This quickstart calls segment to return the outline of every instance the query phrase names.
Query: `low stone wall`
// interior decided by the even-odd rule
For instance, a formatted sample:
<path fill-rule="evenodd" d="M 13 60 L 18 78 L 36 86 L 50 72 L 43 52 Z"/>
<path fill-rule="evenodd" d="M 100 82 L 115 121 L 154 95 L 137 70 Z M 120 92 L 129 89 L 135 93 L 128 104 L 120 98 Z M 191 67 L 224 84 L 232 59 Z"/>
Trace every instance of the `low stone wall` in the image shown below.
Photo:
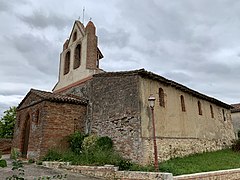
<path fill-rule="evenodd" d="M 173 177 L 171 173 L 151 172 L 129 171 L 118 171 L 118 167 L 114 167 L 113 165 L 97 166 L 75 166 L 71 165 L 67 162 L 50 162 L 46 161 L 48 162 L 43 162 L 43 165 L 50 168 L 62 168 L 68 170 L 72 172 L 75 172 L 94 177 L 102 178 L 110 180 L 214 180 L 239 180 L 240 178 L 240 168 L 238 169 L 233 169 L 217 171 L 206 172 L 200 173 L 190 174 L 186 175 L 174 176 Z"/>
<path fill-rule="evenodd" d="M 68 165 L 67 163 L 61 162 L 43 162 L 43 165 L 50 168 L 62 168 L 68 170 L 72 172 L 75 172 L 94 177 L 102 178 L 112 180 L 172 180 L 173 178 L 172 173 L 150 172 L 128 171 L 118 171 L 118 167 L 114 167 L 113 165 L 97 166 L 78 166 Z"/>
<path fill-rule="evenodd" d="M 215 140 L 191 138 L 157 138 L 158 155 L 159 161 L 162 161 L 167 160 L 171 158 L 178 157 L 182 157 L 187 155 L 205 152 L 220 150 L 227 147 L 231 145 L 231 140 L 224 140 L 218 139 L 220 140 Z M 153 143 L 152 139 L 147 138 L 143 139 L 144 155 L 142 164 L 150 164 L 153 160 Z"/>
<path fill-rule="evenodd" d="M 240 168 L 238 169 L 232 169 L 228 170 L 216 171 L 200 173 L 185 175 L 178 176 L 174 176 L 173 180 L 239 180 L 240 178 Z"/>
<path fill-rule="evenodd" d="M 12 139 L 9 139 L 3 138 L 1 139 L 0 140 L 0 150 L 2 153 L 3 154 L 10 154 L 11 153 Z"/>

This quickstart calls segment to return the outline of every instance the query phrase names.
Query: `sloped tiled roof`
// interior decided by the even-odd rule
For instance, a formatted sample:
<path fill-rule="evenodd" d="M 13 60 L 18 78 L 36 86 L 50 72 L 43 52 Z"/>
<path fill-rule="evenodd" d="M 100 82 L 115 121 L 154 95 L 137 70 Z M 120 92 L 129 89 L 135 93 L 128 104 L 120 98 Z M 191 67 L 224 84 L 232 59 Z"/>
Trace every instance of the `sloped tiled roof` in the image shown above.
<path fill-rule="evenodd" d="M 175 87 L 175 88 L 187 93 L 188 93 L 198 98 L 209 101 L 210 102 L 226 108 L 229 109 L 233 108 L 231 105 L 227 104 L 216 99 L 212 97 L 210 97 L 201 93 L 191 89 L 183 85 L 173 81 L 161 76 L 145 70 L 146 69 L 141 69 L 137 70 L 129 71 L 111 72 L 107 72 L 96 74 L 95 73 L 94 77 L 101 77 L 120 76 L 124 76 L 135 75 L 139 75 L 144 78 L 147 78 L 155 80 L 170 86 Z"/>
<path fill-rule="evenodd" d="M 236 104 L 234 104 L 230 105 L 234 107 L 233 108 L 231 111 L 232 113 L 239 112 L 240 112 L 240 103 Z"/>
<path fill-rule="evenodd" d="M 79 96 L 69 95 L 65 95 L 55 94 L 51 92 L 44 91 L 33 89 L 31 89 L 19 105 L 18 108 L 20 108 L 23 103 L 28 97 L 32 93 L 38 96 L 42 101 L 44 100 L 54 102 L 63 102 L 73 104 L 79 104 L 86 105 L 88 103 L 86 99 L 78 97 Z"/>

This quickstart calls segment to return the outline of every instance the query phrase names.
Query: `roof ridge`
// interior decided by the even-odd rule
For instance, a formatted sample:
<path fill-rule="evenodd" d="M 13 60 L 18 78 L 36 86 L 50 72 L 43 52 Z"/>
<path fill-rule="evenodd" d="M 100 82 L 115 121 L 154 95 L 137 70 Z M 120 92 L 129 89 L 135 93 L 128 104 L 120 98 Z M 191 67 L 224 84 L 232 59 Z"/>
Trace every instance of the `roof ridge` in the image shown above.
<path fill-rule="evenodd" d="M 161 82 L 174 87 L 181 90 L 181 91 L 189 93 L 198 98 L 200 98 L 216 104 L 218 104 L 222 106 L 231 109 L 229 108 L 233 108 L 232 106 L 223 102 L 219 100 L 204 94 L 190 88 L 186 86 L 169 79 L 166 78 L 160 75 L 154 73 L 150 71 L 148 71 L 143 68 L 140 69 L 127 71 L 109 72 L 105 72 L 93 75 L 95 76 L 93 77 L 104 77 L 116 75 L 140 75 L 140 76 L 152 79 L 157 80 Z"/>

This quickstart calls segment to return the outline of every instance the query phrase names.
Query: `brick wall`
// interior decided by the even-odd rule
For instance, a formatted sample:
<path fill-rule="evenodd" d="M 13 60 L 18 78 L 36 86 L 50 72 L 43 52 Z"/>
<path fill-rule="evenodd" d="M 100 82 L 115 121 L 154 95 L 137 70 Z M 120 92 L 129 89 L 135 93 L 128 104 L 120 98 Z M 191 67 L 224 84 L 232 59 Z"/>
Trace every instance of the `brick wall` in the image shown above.
<path fill-rule="evenodd" d="M 124 157 L 129 158 L 135 161 L 140 160 L 142 156 L 141 127 L 140 117 L 139 102 L 139 94 L 138 83 L 139 81 L 137 76 L 125 76 L 103 77 L 99 76 L 94 76 L 92 84 L 93 89 L 92 98 L 93 105 L 92 108 L 92 132 L 97 134 L 101 136 L 107 136 L 111 137 L 114 142 L 115 147 Z"/>
<path fill-rule="evenodd" d="M 41 148 L 41 156 L 45 154 L 51 146 L 52 147 L 57 147 L 62 146 L 66 143 L 64 140 L 65 137 L 73 133 L 74 131 L 79 130 L 84 133 L 85 125 L 85 121 L 86 107 L 84 106 L 72 104 L 68 104 L 64 103 L 63 104 L 47 102 L 45 105 L 45 121 L 42 122 L 43 134 Z"/>
<path fill-rule="evenodd" d="M 29 139 L 30 139 L 28 147 L 31 151 L 35 151 L 35 156 L 39 156 L 40 154 L 40 147 L 42 140 L 42 127 L 41 125 L 44 118 L 45 111 L 44 108 L 44 102 L 40 102 L 36 104 L 32 105 L 31 105 L 35 100 L 35 96 L 29 96 L 29 97 L 26 102 L 22 105 L 23 109 L 18 110 L 17 113 L 17 121 L 15 126 L 13 142 L 13 148 L 16 148 L 21 154 L 23 150 L 24 138 L 26 130 L 26 122 L 29 117 L 30 122 L 30 126 Z M 28 107 L 27 104 L 31 104 Z M 33 99 L 33 101 L 30 100 Z"/>
<path fill-rule="evenodd" d="M 0 141 L 0 152 L 2 152 L 2 154 L 10 154 L 11 150 L 12 143 L 12 139 L 1 138 Z"/>
<path fill-rule="evenodd" d="M 13 147 L 20 151 L 18 152 L 23 152 L 23 148 L 26 125 L 26 121 L 29 116 L 30 123 L 30 127 L 28 148 L 27 157 L 30 158 L 37 158 L 41 156 L 45 155 L 48 149 L 58 146 L 64 148 L 66 145 L 65 137 L 71 134 L 76 130 L 84 132 L 85 126 L 86 107 L 82 105 L 78 105 L 66 103 L 61 103 L 45 101 L 41 101 L 38 103 L 22 109 L 18 110 L 17 115 L 17 122 L 15 127 L 15 131 L 13 141 Z M 30 102 L 31 97 L 30 95 L 28 102 Z"/>

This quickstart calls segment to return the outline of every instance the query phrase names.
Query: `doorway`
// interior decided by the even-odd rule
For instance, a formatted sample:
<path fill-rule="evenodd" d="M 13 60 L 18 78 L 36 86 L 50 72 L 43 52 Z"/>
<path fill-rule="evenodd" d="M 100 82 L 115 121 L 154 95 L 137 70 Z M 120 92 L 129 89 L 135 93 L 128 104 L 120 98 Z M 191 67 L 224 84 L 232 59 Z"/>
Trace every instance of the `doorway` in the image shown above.
<path fill-rule="evenodd" d="M 25 124 L 24 123 L 23 138 L 23 143 L 22 150 L 21 154 L 22 152 L 22 157 L 27 158 L 28 145 L 29 141 L 30 125 L 30 116 L 29 113 L 26 117 Z"/>

